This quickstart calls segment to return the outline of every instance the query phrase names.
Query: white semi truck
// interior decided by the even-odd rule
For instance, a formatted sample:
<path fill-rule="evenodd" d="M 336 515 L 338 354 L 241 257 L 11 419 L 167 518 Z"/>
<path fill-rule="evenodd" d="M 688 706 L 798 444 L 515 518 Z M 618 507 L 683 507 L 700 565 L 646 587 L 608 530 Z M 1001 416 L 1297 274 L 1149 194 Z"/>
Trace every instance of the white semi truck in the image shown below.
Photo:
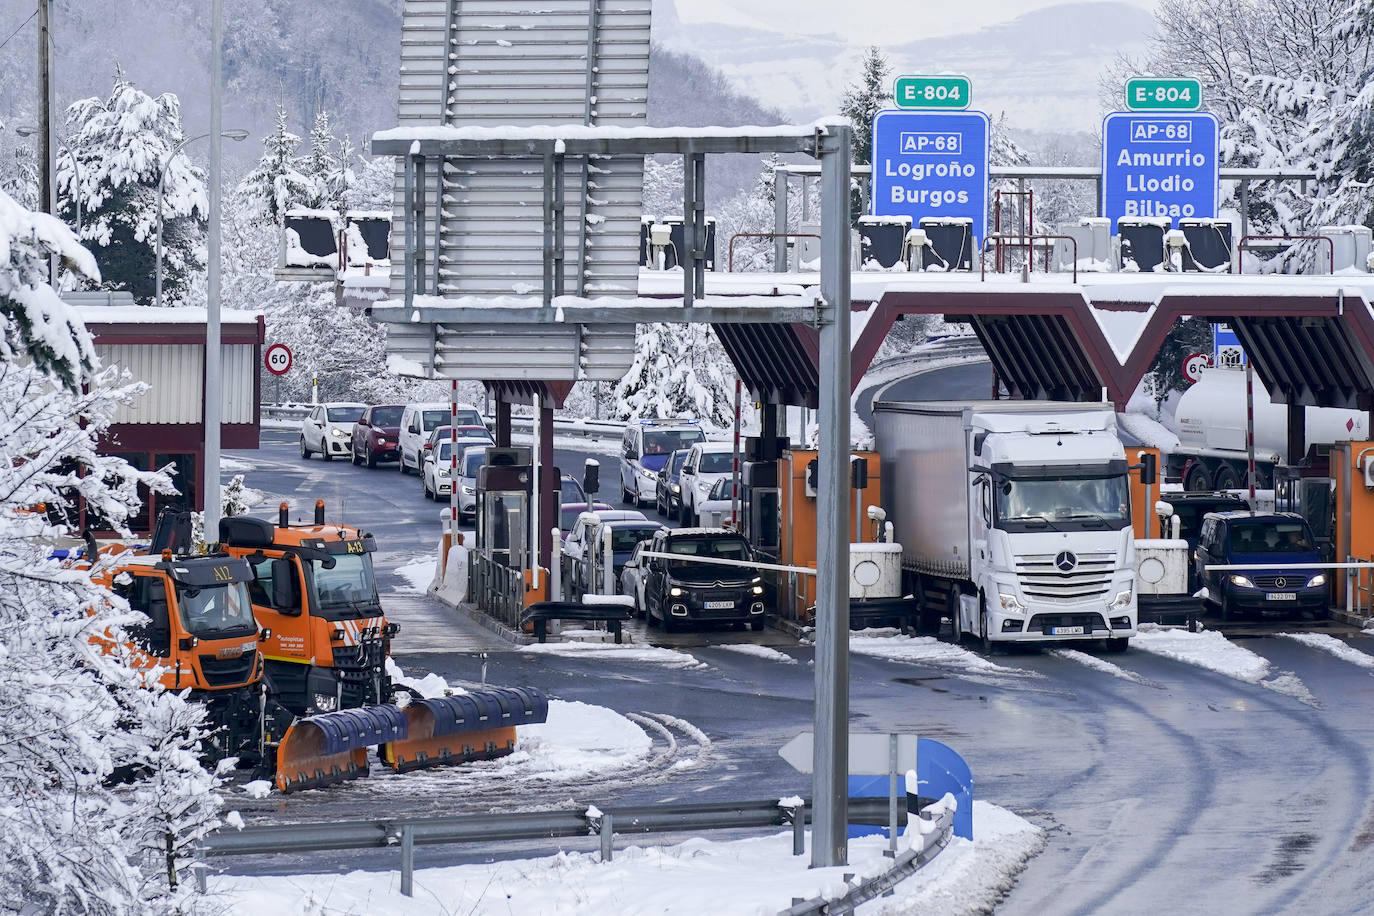
<path fill-rule="evenodd" d="M 1175 413 L 1179 447 L 1170 451 L 1165 460 L 1165 477 L 1192 491 L 1226 490 L 1246 486 L 1247 473 L 1245 372 L 1234 368 L 1205 369 L 1196 383 L 1180 397 Z M 1259 488 L 1272 488 L 1274 465 L 1287 462 L 1287 413 L 1285 405 L 1272 403 L 1266 390 L 1256 377 L 1254 384 L 1255 457 Z M 1327 443 L 1367 439 L 1368 415 L 1365 411 L 1330 408 L 1308 408 L 1305 413 L 1306 442 Z"/>
<path fill-rule="evenodd" d="M 910 403 L 879 400 L 873 406 L 874 431 L 881 460 L 885 508 L 902 536 L 904 590 L 918 595 L 927 621 L 941 614 L 951 618 L 956 641 L 972 635 L 990 652 L 995 643 L 1106 640 L 1110 651 L 1124 650 L 1137 629 L 1137 604 L 1127 462 L 1111 405 L 1021 401 L 935 402 Z"/>

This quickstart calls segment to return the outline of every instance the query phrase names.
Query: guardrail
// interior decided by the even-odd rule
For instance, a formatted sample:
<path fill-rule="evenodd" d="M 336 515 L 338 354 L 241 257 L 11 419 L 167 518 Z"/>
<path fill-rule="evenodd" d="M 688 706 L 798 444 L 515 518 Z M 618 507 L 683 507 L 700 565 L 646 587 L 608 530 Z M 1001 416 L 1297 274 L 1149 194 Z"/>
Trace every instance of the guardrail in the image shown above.
<path fill-rule="evenodd" d="M 599 836 L 602 861 L 612 861 L 615 835 L 690 832 L 710 830 L 793 827 L 793 855 L 803 855 L 804 830 L 811 808 L 811 801 L 803 798 L 800 805 L 784 805 L 780 800 L 627 806 L 587 806 L 571 810 L 448 817 L 251 826 L 239 829 L 221 827 L 204 838 L 198 846 L 205 855 L 214 857 L 351 850 L 399 847 L 402 893 L 409 896 L 413 885 L 415 845 L 444 845 L 588 836 Z M 849 823 L 885 827 L 889 822 L 889 800 L 884 797 L 852 797 L 848 799 Z M 932 835 L 943 838 L 940 848 L 947 844 L 953 818 L 947 824 L 941 819 Z M 205 892 L 204 869 L 197 871 L 198 888 Z M 933 843 L 926 841 L 922 850 L 929 860 Z M 917 798 L 918 811 L 933 800 Z M 905 866 L 900 855 L 898 864 L 884 874 Z"/>
<path fill-rule="evenodd" d="M 470 550 L 469 555 L 469 598 L 491 616 L 513 629 L 521 627 L 520 616 L 525 606 L 525 592 L 523 572 L 501 563 L 479 550 Z"/>

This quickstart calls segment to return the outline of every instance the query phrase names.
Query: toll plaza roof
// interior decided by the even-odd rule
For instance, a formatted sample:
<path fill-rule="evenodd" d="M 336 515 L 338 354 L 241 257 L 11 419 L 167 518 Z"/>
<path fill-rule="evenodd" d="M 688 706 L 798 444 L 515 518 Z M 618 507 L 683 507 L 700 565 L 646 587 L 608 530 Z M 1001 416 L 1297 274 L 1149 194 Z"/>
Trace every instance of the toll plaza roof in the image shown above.
<path fill-rule="evenodd" d="M 1015 397 L 1096 401 L 1105 389 L 1109 399 L 1123 406 L 1150 367 L 1176 320 L 1193 315 L 1231 324 L 1266 387 L 1277 400 L 1311 406 L 1374 408 L 1374 276 L 1361 272 L 1314 276 L 1183 273 L 1079 273 L 1076 283 L 1065 273 L 1031 274 L 1025 280 L 992 274 L 858 271 L 852 274 L 851 382 L 857 385 L 895 320 L 903 314 L 940 314 L 971 325 L 1010 393 Z M 815 330 L 805 325 L 735 325 L 719 336 L 744 379 L 755 393 L 770 391 L 770 380 L 785 396 L 815 392 L 815 362 Z M 819 283 L 817 273 L 751 274 L 707 273 L 706 293 L 721 302 L 733 296 L 786 298 Z M 680 295 L 677 274 L 643 270 L 639 294 L 644 297 Z"/>

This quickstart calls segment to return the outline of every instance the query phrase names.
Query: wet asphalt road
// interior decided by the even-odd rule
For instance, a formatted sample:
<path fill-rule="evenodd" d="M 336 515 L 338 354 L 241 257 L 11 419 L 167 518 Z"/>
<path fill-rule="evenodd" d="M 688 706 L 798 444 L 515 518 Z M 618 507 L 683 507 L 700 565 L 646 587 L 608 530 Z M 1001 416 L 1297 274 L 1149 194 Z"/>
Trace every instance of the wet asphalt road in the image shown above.
<path fill-rule="evenodd" d="M 856 654 L 851 657 L 851 724 L 856 731 L 909 731 L 944 741 L 964 755 L 976 776 L 978 796 L 1012 809 L 1046 829 L 1046 845 L 998 909 L 1007 913 L 1348 913 L 1374 909 L 1374 823 L 1369 804 L 1374 756 L 1374 674 L 1275 633 L 1310 628 L 1342 637 L 1354 648 L 1374 655 L 1374 640 L 1348 628 L 1329 625 L 1250 625 L 1233 640 L 1302 684 L 1286 694 L 1138 649 L 1101 658 L 1121 668 L 1120 676 L 1088 667 L 1076 657 L 1032 649 L 994 658 L 1005 671 L 979 672 L 957 663 L 894 662 Z M 702 663 L 698 668 L 534 655 L 515 650 L 457 613 L 412 593 L 389 570 L 431 547 L 438 537 L 438 506 L 422 498 L 417 478 L 297 457 L 292 434 L 267 432 L 261 451 L 232 453 L 257 469 L 246 472 L 248 483 L 270 494 L 259 515 L 284 495 L 305 508 L 319 495 L 377 534 L 385 605 L 403 627 L 395 651 L 409 673 L 436 672 L 455 682 L 476 683 L 485 663 L 488 682 L 537 685 L 556 697 L 604 706 L 636 718 L 654 738 L 654 753 L 637 769 L 576 784 L 505 783 L 434 772 L 360 781 L 346 786 L 256 803 L 237 793 L 230 803 L 258 822 L 437 815 L 579 804 L 764 798 L 809 792 L 809 782 L 777 757 L 777 748 L 812 724 L 812 650 L 779 632 L 692 634 L 671 641 Z M 233 861 L 235 871 L 290 871 L 396 866 L 394 855 L 367 853 Z M 490 857 L 486 850 L 427 847 L 417 851 L 418 864 L 444 864 Z M 724 641 L 757 642 L 783 650 L 796 664 L 745 655 L 711 644 Z M 560 453 L 564 468 L 581 467 L 580 454 Z M 614 461 L 601 455 L 604 479 L 614 481 Z M 666 644 L 661 633 L 639 630 L 638 638 Z"/>

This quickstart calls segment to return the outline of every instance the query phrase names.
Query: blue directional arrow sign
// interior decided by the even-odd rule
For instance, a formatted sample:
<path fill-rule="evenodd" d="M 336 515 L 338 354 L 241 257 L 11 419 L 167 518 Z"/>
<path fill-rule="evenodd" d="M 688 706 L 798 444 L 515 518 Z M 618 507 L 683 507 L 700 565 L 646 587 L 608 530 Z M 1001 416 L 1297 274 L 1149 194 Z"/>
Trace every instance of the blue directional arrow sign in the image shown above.
<path fill-rule="evenodd" d="M 1180 218 L 1216 217 L 1218 198 L 1218 123 L 1211 113 L 1116 112 L 1106 116 L 1103 127 L 1102 215 L 1110 219 L 1114 234 L 1120 217 L 1169 217 L 1176 229 Z"/>
<path fill-rule="evenodd" d="M 909 111 L 885 110 L 876 114 L 873 129 L 872 215 L 908 215 L 914 228 L 922 217 L 966 217 L 972 219 L 975 245 L 986 235 L 988 180 L 988 118 L 979 111 Z"/>

